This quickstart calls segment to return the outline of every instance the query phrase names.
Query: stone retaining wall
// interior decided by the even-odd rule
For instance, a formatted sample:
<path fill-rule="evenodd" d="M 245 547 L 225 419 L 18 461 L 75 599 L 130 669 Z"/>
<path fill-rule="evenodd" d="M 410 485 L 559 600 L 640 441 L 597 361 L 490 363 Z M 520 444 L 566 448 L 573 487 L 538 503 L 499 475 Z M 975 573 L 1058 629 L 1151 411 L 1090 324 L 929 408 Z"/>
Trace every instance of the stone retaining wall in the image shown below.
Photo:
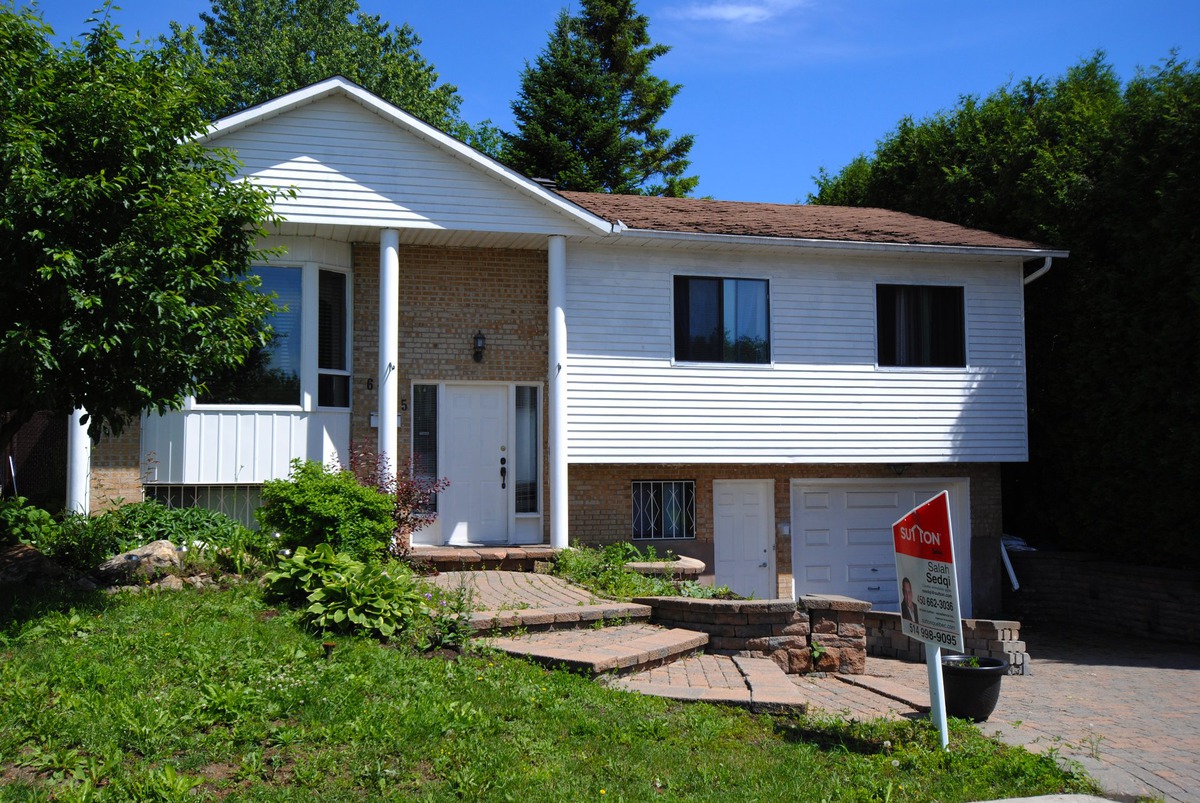
<path fill-rule="evenodd" d="M 1009 675 L 1030 674 L 1030 660 L 1025 643 L 1020 638 L 1021 622 L 1008 620 L 962 619 L 965 654 L 1005 659 L 1010 663 Z M 865 615 L 867 654 L 918 662 L 925 662 L 924 643 L 903 634 L 900 614 L 880 611 L 868 611 Z"/>
<path fill-rule="evenodd" d="M 788 674 L 801 674 L 813 671 L 830 671 L 848 674 L 864 673 L 867 648 L 866 630 L 863 618 L 870 604 L 842 597 L 826 596 L 805 596 L 798 603 L 788 599 L 762 600 L 713 600 L 676 597 L 642 597 L 633 601 L 653 607 L 652 622 L 667 627 L 679 627 L 709 634 L 708 653 L 771 658 Z"/>
<path fill-rule="evenodd" d="M 1079 631 L 1148 638 L 1196 644 L 1200 643 L 1200 619 L 1195 615 L 1200 606 L 1200 573 L 1194 569 L 1140 566 L 1115 562 L 1090 553 L 1040 552 L 1011 552 L 1010 556 L 1020 587 L 1015 593 L 1005 581 L 1003 602 L 1005 614 L 1033 624 L 1066 624 Z"/>

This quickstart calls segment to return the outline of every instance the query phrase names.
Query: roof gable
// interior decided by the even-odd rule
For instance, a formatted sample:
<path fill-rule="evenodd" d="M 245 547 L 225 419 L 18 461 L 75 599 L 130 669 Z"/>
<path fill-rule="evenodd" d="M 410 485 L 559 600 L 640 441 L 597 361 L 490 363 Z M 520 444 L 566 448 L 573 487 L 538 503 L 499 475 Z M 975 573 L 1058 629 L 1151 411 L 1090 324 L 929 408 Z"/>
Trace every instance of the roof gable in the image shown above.
<path fill-rule="evenodd" d="M 339 76 L 219 120 L 202 139 L 205 144 L 233 149 L 243 163 L 242 174 L 265 186 L 295 190 L 294 197 L 279 197 L 275 210 L 289 223 L 550 234 L 606 234 L 612 230 L 608 223 Z"/>

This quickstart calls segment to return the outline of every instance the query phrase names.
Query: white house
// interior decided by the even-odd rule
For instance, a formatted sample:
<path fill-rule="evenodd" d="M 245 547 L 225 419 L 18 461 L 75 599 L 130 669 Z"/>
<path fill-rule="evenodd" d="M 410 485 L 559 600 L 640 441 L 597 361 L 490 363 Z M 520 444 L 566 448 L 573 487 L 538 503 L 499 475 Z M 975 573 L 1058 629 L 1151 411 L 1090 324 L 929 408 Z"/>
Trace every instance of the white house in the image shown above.
<path fill-rule="evenodd" d="M 1066 252 L 913 216 L 878 210 L 557 192 L 512 171 L 343 79 L 334 78 L 220 120 L 205 140 L 237 152 L 249 180 L 296 191 L 276 204 L 282 220 L 268 240 L 287 252 L 256 269 L 288 309 L 273 321 L 281 337 L 243 377 L 167 416 L 148 415 L 125 436 L 98 444 L 90 456 L 92 506 L 119 495 L 232 508 L 252 504 L 259 483 L 286 475 L 291 458 L 345 459 L 353 443 L 370 444 L 402 465 L 452 482 L 438 500 L 439 522 L 416 539 L 438 544 L 632 541 L 704 559 L 717 582 L 760 596 L 837 592 L 892 607 L 897 602 L 889 525 L 908 509 L 945 488 L 951 491 L 964 608 L 993 614 L 999 602 L 1000 463 L 1027 460 L 1023 295 L 1028 273 Z"/>

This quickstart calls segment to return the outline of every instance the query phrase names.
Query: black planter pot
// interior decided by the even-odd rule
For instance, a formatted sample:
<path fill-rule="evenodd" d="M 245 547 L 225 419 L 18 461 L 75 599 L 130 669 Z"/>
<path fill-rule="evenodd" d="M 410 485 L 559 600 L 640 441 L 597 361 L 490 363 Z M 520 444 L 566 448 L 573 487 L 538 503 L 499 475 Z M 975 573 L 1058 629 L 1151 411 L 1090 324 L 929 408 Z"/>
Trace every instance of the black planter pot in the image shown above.
<path fill-rule="evenodd" d="M 979 666 L 969 666 L 972 656 L 960 655 L 943 655 L 942 668 L 946 715 L 979 722 L 986 721 L 998 702 L 1002 680 L 1009 668 L 1009 663 L 1003 659 L 984 657 L 974 657 Z"/>

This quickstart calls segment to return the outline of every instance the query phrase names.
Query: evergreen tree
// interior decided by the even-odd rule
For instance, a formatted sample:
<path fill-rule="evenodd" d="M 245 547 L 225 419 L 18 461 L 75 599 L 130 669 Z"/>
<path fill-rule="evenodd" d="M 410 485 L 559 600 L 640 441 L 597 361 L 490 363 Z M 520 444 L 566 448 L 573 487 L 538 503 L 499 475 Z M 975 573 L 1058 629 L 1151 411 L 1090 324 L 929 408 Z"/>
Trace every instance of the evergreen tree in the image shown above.
<path fill-rule="evenodd" d="M 582 0 L 580 16 L 560 12 L 545 50 L 523 71 L 518 99 L 511 105 L 519 130 L 509 136 L 502 156 L 509 166 L 528 175 L 551 178 L 563 189 L 631 194 L 685 196 L 695 188 L 699 178 L 683 175 L 690 164 L 688 154 L 695 138 L 691 134 L 675 137 L 658 123 L 682 87 L 650 73 L 651 62 L 670 51 L 668 46 L 652 43 L 648 33 L 649 18 L 636 12 L 634 0 Z"/>

